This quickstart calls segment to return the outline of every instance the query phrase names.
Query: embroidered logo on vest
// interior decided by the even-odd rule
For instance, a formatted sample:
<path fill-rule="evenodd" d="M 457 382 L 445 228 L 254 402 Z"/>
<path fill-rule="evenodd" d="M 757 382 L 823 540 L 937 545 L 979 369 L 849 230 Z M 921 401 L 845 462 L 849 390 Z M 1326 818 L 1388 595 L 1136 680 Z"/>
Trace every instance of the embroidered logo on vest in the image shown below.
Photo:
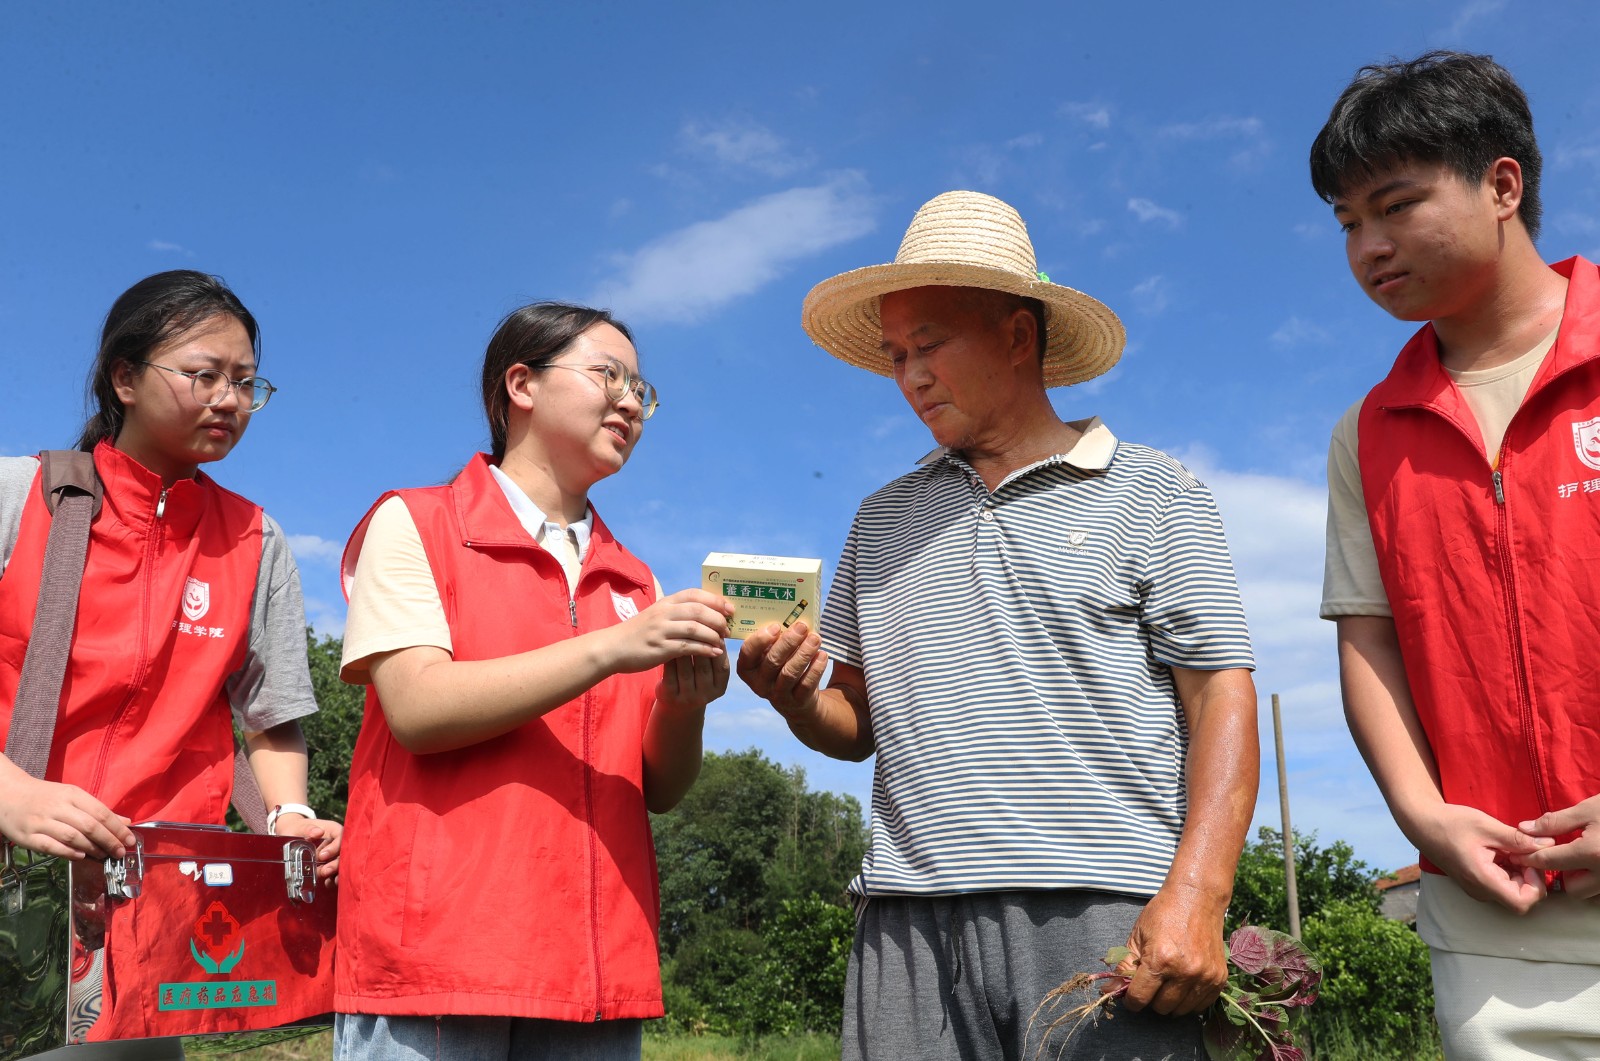
<path fill-rule="evenodd" d="M 638 615 L 638 608 L 635 602 L 629 597 L 611 591 L 611 596 L 616 614 L 621 621 L 626 621 Z"/>
<path fill-rule="evenodd" d="M 205 616 L 209 610 L 210 602 L 210 588 L 208 583 L 190 577 L 186 579 L 182 602 L 183 613 L 190 621 L 197 621 Z"/>
<path fill-rule="evenodd" d="M 1600 470 L 1600 416 L 1585 422 L 1572 424 L 1575 450 L 1580 461 L 1585 465 L 1593 469 Z"/>
<path fill-rule="evenodd" d="M 1074 550 L 1081 548 L 1087 541 L 1088 533 L 1079 531 L 1068 531 L 1064 536 L 1067 547 Z"/>

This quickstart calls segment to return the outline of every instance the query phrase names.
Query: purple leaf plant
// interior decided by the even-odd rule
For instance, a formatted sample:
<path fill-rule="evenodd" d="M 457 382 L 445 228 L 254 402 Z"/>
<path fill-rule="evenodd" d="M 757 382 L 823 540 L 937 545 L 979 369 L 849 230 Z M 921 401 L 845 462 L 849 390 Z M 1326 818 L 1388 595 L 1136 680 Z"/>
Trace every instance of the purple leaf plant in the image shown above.
<path fill-rule="evenodd" d="M 1237 929 L 1227 940 L 1229 975 L 1220 997 L 1203 1013 L 1203 1042 L 1212 1061 L 1305 1061 L 1306 1055 L 1293 1036 L 1299 1012 L 1316 1001 L 1322 977 L 1321 963 L 1299 940 L 1275 930 L 1249 925 Z M 1136 961 L 1126 947 L 1113 947 L 1103 959 L 1108 971 L 1078 973 L 1045 996 L 1030 1020 L 1030 1028 L 1043 1017 L 1050 1022 L 1044 1028 L 1036 1059 L 1056 1032 L 1065 1031 L 1059 1040 L 1061 1051 L 1084 1023 L 1112 1018 L 1130 984 Z M 1089 993 L 1091 997 L 1062 1012 L 1056 1012 L 1071 999 Z"/>

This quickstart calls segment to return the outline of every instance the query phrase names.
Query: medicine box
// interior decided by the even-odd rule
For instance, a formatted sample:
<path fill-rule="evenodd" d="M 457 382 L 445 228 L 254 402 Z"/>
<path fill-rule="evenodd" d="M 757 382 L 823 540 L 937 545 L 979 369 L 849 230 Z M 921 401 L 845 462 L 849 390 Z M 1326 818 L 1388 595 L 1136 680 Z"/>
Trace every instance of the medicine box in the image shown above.
<path fill-rule="evenodd" d="M 741 639 L 775 621 L 786 626 L 802 620 L 813 630 L 817 630 L 820 611 L 820 559 L 714 552 L 707 556 L 702 566 L 702 589 L 727 597 L 737 609 L 730 623 L 730 637 Z"/>

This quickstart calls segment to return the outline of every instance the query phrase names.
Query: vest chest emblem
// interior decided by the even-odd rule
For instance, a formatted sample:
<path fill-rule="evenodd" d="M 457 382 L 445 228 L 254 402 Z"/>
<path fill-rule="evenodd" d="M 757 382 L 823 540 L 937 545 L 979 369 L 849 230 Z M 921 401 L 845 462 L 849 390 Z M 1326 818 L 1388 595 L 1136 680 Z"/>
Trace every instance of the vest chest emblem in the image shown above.
<path fill-rule="evenodd" d="M 620 621 L 626 621 L 638 615 L 638 606 L 630 597 L 611 591 L 611 597 L 616 615 Z"/>
<path fill-rule="evenodd" d="M 208 583 L 189 577 L 185 584 L 182 601 L 182 609 L 185 616 L 192 622 L 198 621 L 208 613 L 210 605 L 210 588 Z"/>
<path fill-rule="evenodd" d="M 1575 450 L 1580 461 L 1589 468 L 1600 470 L 1600 416 L 1582 423 L 1572 423 Z"/>

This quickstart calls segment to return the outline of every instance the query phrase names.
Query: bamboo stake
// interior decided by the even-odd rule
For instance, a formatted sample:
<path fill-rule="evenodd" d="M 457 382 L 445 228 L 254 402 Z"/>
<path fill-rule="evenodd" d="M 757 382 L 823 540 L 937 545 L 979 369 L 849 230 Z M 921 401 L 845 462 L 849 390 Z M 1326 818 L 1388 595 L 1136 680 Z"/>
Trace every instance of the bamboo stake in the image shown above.
<path fill-rule="evenodd" d="M 1279 695 L 1275 693 L 1271 696 L 1282 826 L 1289 932 L 1295 939 L 1301 939 L 1300 912 L 1298 898 L 1287 778 Z"/>

